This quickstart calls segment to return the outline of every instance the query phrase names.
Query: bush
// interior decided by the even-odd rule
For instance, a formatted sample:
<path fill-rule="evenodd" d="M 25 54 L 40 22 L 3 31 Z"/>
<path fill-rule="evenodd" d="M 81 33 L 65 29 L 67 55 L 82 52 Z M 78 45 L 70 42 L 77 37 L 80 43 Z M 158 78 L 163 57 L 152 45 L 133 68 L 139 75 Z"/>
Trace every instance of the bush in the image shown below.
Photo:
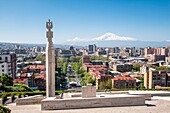
<path fill-rule="evenodd" d="M 1 96 L 2 100 L 2 104 L 4 104 L 7 100 L 7 94 L 4 94 Z"/>
<path fill-rule="evenodd" d="M 0 104 L 0 113 L 11 113 L 11 110 L 8 108 L 7 108 Z"/>
<path fill-rule="evenodd" d="M 21 93 L 19 93 L 17 94 L 18 98 L 21 98 Z"/>
<path fill-rule="evenodd" d="M 21 92 L 21 97 L 25 97 L 26 96 L 26 92 Z"/>
<path fill-rule="evenodd" d="M 4 89 L 5 92 L 12 92 L 16 91 L 16 88 L 12 86 L 5 86 Z"/>
<path fill-rule="evenodd" d="M 21 92 L 33 91 L 29 88 L 30 87 L 24 84 L 14 84 L 14 88 L 15 86 L 17 90 Z"/>
<path fill-rule="evenodd" d="M 15 93 L 11 93 L 10 97 L 11 96 L 12 103 L 15 99 Z"/>
<path fill-rule="evenodd" d="M 0 93 L 0 99 L 1 97 L 3 102 L 4 102 L 8 99 L 6 98 L 10 96 L 12 98 L 12 102 L 15 98 L 15 96 L 19 96 L 17 97 L 20 98 L 23 96 L 25 97 L 26 95 L 31 96 L 37 95 L 41 95 L 45 96 L 46 95 L 46 91 L 37 91 L 33 92 L 8 92 Z M 56 93 L 54 94 L 58 95 L 62 93 L 62 91 L 60 90 L 58 90 L 54 92 Z M 69 91 L 64 91 L 65 93 Z"/>

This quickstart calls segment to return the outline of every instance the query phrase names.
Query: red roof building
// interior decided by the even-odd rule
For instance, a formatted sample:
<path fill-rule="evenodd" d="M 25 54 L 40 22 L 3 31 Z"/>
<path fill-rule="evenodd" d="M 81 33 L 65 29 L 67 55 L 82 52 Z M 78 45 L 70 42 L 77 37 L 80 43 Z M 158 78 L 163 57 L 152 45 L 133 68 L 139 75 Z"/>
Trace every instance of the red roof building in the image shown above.
<path fill-rule="evenodd" d="M 17 83 L 24 84 L 28 85 L 28 78 L 16 78 L 18 79 L 14 79 L 13 82 L 13 83 Z"/>
<path fill-rule="evenodd" d="M 136 79 L 131 77 L 123 76 L 117 76 L 113 78 L 112 81 L 112 88 L 136 88 Z"/>
<path fill-rule="evenodd" d="M 45 90 L 46 88 L 46 75 L 45 71 L 41 72 L 38 77 L 37 75 L 35 78 L 35 83 L 39 90 Z"/>

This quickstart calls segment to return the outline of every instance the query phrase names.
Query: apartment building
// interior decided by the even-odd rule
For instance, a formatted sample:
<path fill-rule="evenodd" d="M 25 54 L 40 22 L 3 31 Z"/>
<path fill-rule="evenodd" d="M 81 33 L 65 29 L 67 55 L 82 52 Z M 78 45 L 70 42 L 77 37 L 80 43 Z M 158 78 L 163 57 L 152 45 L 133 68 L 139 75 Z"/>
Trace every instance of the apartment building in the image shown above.
<path fill-rule="evenodd" d="M 113 70 L 116 71 L 123 72 L 127 72 L 132 70 L 133 66 L 131 63 L 126 63 L 122 64 L 117 64 L 113 65 Z"/>
<path fill-rule="evenodd" d="M 151 89 L 156 87 L 154 86 L 169 87 L 170 86 L 169 81 L 168 75 L 166 71 L 159 71 L 155 70 L 151 70 L 149 71 L 144 74 L 144 87 L 147 89 Z"/>
<path fill-rule="evenodd" d="M 136 79 L 134 78 L 129 77 L 125 76 L 117 76 L 113 78 L 112 81 L 112 88 L 136 88 Z"/>
<path fill-rule="evenodd" d="M 12 76 L 14 79 L 16 75 L 16 54 L 12 53 L 10 54 L 0 54 L 0 75 L 5 74 L 9 75 L 7 76 Z"/>

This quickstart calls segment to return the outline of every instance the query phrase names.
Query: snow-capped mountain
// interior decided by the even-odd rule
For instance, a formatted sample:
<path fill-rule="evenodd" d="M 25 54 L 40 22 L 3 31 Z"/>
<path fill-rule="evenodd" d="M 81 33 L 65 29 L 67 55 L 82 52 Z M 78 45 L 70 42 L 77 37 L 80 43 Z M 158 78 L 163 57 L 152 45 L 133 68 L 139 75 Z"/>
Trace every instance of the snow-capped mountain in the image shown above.
<path fill-rule="evenodd" d="M 98 41 L 96 42 L 101 41 L 107 41 L 112 40 L 127 41 L 133 41 L 137 40 L 131 37 L 118 36 L 118 35 L 111 33 L 105 33 L 104 35 L 94 38 L 89 39 L 85 39 L 77 37 L 74 38 L 70 40 L 67 41 L 69 42 L 73 42 L 71 43 L 78 42 L 95 42 Z"/>
<path fill-rule="evenodd" d="M 89 36 L 87 39 L 83 38 L 80 38 L 76 37 L 73 39 L 69 40 L 62 44 L 71 45 L 73 45 L 86 46 L 90 44 L 96 44 L 97 46 L 104 47 L 112 47 L 116 46 L 121 47 L 148 47 L 148 46 L 155 47 L 163 47 L 170 46 L 170 40 L 164 41 L 159 41 L 161 42 L 155 41 L 141 41 L 131 37 L 121 36 L 115 35 L 117 34 L 109 33 L 105 33 L 104 35 L 94 38 L 89 39 Z"/>
<path fill-rule="evenodd" d="M 93 39 L 96 41 L 110 40 L 117 40 L 128 41 L 132 41 L 137 40 L 131 37 L 127 37 L 119 36 L 115 34 L 111 33 L 105 33 L 105 34 L 99 37 Z"/>

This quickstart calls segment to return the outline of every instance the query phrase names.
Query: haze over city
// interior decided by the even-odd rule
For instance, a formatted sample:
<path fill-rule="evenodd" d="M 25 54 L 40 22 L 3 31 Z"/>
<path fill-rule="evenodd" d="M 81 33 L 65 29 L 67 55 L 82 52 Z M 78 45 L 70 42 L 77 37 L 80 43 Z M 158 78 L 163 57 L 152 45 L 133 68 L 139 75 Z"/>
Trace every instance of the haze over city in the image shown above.
<path fill-rule="evenodd" d="M 49 0 L 51 1 L 43 0 L 27 0 L 29 1 L 17 0 L 13 1 L 7 0 L 0 0 L 0 11 L 1 17 L 0 26 L 1 42 L 30 43 L 38 44 L 42 44 L 46 43 L 45 35 L 44 22 L 49 18 L 55 23 L 54 30 L 54 44 L 67 44 L 73 42 L 92 41 L 101 39 L 100 37 L 104 36 L 110 33 L 114 37 L 105 37 L 101 40 L 117 40 L 158 41 L 169 41 L 170 37 L 170 32 L 169 34 L 170 26 L 170 0 L 80 0 Z"/>

